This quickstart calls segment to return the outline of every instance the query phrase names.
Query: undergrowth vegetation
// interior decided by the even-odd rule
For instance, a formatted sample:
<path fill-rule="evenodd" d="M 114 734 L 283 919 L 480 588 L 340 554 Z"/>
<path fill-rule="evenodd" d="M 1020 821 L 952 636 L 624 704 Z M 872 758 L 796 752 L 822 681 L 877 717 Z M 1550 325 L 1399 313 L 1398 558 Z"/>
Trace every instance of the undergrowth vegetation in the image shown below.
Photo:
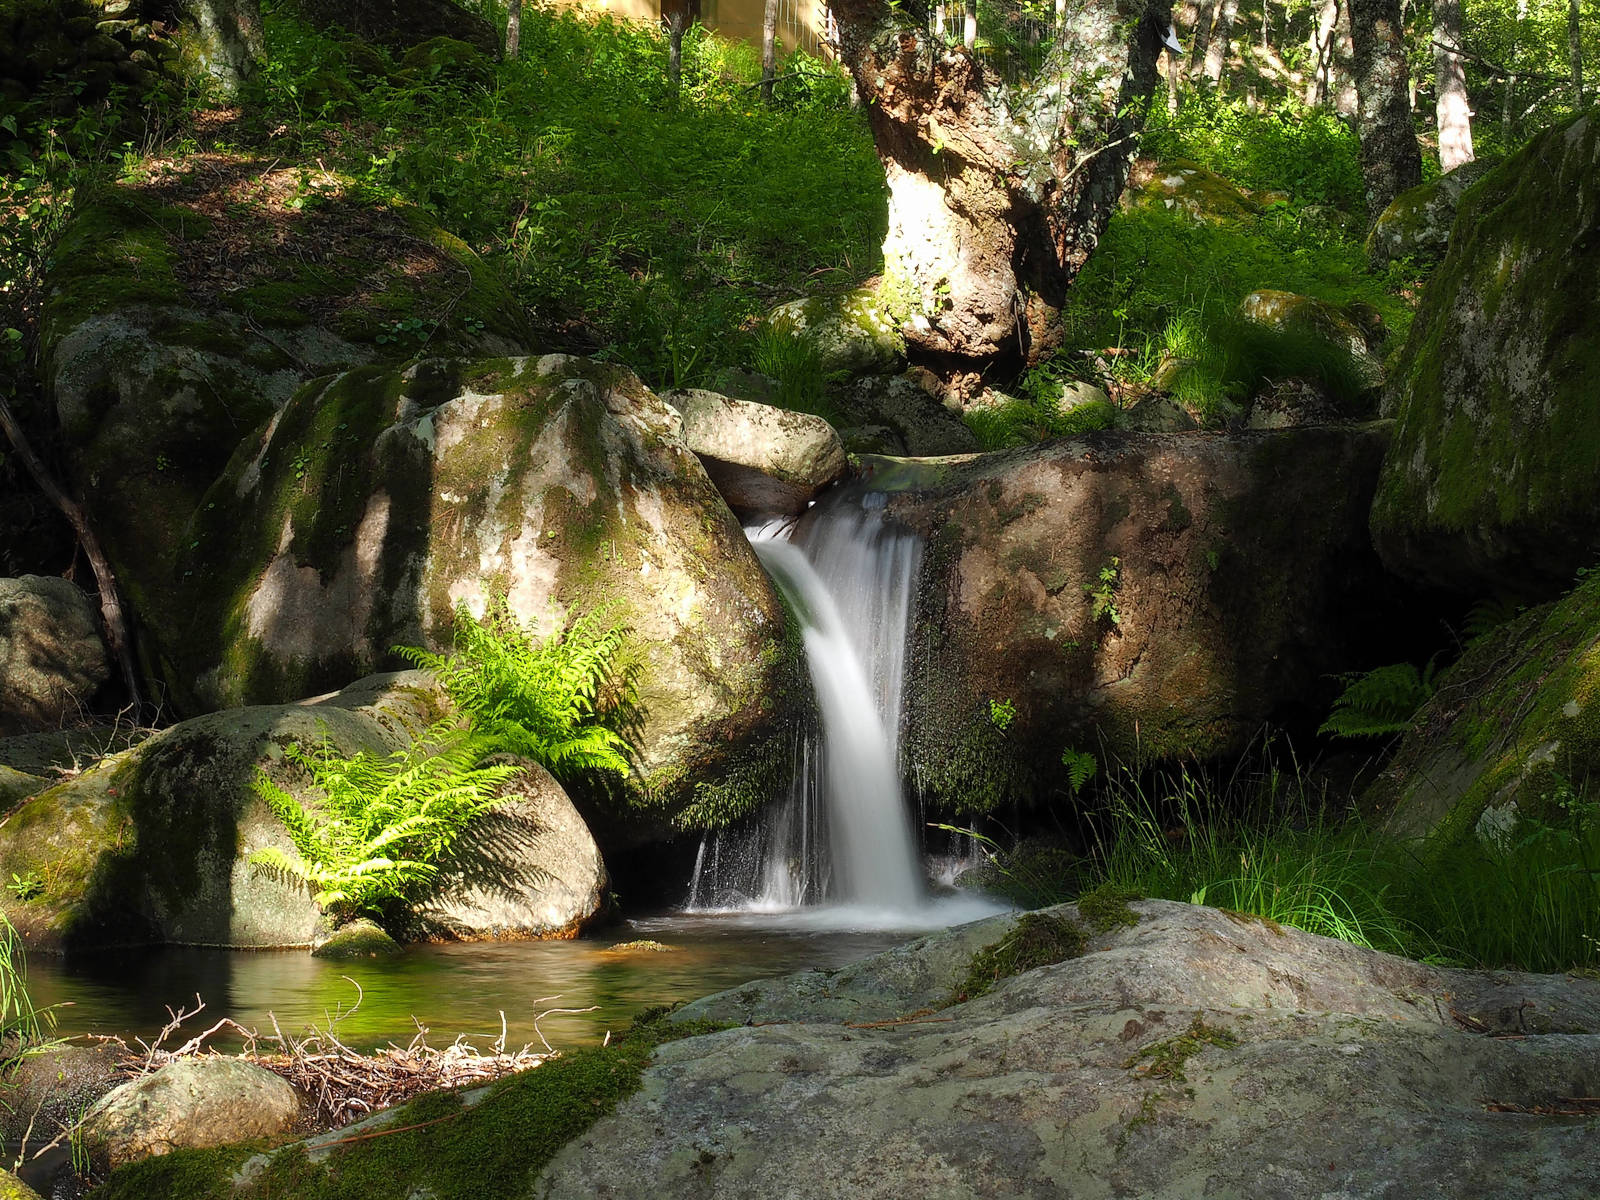
<path fill-rule="evenodd" d="M 1270 762 L 1223 776 L 1183 767 L 1144 772 L 1109 763 L 1089 816 L 1088 842 L 1080 855 L 1032 847 L 995 855 L 984 875 L 988 886 L 1027 906 L 1049 905 L 1106 885 L 1140 896 L 1201 903 L 1420 960 L 1456 965 L 1552 971 L 1600 968 L 1600 801 L 1563 783 L 1539 816 L 1527 813 L 1497 838 L 1413 841 L 1393 837 L 1330 799 L 1297 768 L 1281 769 Z"/>
<path fill-rule="evenodd" d="M 841 73 L 799 53 L 785 60 L 774 106 L 759 101 L 759 64 L 746 47 L 732 45 L 695 26 L 685 38 L 682 91 L 674 95 L 666 79 L 666 42 L 659 32 L 627 23 L 532 7 L 523 18 L 520 60 L 405 67 L 370 45 L 330 39 L 279 13 L 270 17 L 263 101 L 272 147 L 321 161 L 374 190 L 419 204 L 500 267 L 545 334 L 564 346 L 616 357 L 655 385 L 686 387 L 744 359 L 748 318 L 816 285 L 847 287 L 877 269 L 885 216 L 882 176 L 863 118 L 847 106 L 848 89 Z"/>

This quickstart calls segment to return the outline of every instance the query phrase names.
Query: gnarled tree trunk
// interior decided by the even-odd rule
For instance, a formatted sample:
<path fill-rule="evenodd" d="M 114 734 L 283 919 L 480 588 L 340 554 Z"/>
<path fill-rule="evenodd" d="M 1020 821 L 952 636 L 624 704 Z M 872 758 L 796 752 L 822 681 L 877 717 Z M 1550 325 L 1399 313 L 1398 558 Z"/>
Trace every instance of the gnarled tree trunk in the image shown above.
<path fill-rule="evenodd" d="M 1076 0 L 1068 9 L 1040 76 L 1024 88 L 1009 88 L 963 47 L 946 47 L 920 24 L 883 0 L 835 0 L 844 57 L 863 96 L 890 193 L 888 234 L 884 247 L 886 286 L 909 308 L 907 342 L 921 353 L 970 360 L 1042 357 L 1060 343 L 1059 312 L 1068 286 L 1094 247 L 1125 184 L 1137 134 L 1156 81 L 1158 56 L 1170 18 L 1168 4 L 1130 5 L 1112 0 Z"/>
<path fill-rule="evenodd" d="M 1369 218 L 1375 221 L 1397 194 L 1421 182 L 1421 157 L 1410 112 L 1408 75 L 1399 0 L 1352 0 L 1350 11 L 1355 57 L 1355 77 L 1358 101 L 1357 127 Z"/>

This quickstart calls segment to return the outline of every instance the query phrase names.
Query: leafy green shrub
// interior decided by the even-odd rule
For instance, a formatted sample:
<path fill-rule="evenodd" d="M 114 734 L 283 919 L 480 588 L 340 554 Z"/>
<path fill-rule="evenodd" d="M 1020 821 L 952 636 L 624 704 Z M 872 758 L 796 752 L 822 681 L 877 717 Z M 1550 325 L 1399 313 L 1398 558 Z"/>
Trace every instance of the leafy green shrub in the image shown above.
<path fill-rule="evenodd" d="M 253 788 L 285 825 L 298 856 L 294 858 L 271 846 L 252 852 L 251 861 L 305 882 L 320 907 L 340 918 L 362 913 L 381 914 L 388 905 L 413 900 L 436 877 L 437 864 L 472 819 L 494 805 L 499 790 L 518 772 L 515 765 L 482 766 L 485 744 L 442 722 L 411 746 L 382 757 L 361 753 L 345 758 L 325 738 L 310 751 L 294 743 L 286 749 L 286 759 L 306 770 L 322 797 L 308 806 L 259 770 Z"/>
<path fill-rule="evenodd" d="M 1289 100 L 1275 108 L 1252 108 L 1242 100 L 1219 92 L 1188 89 L 1177 114 L 1169 114 L 1163 104 L 1152 104 L 1141 143 L 1141 152 L 1162 161 L 1186 157 L 1229 178 L 1242 187 L 1260 191 L 1283 191 L 1300 204 L 1334 204 L 1354 213 L 1364 210 L 1364 192 L 1359 163 L 1359 145 L 1353 129 L 1331 111 Z"/>
<path fill-rule="evenodd" d="M 1399 663 L 1341 677 L 1346 686 L 1319 732 L 1345 738 L 1380 736 L 1406 732 L 1411 729 L 1414 716 L 1435 690 L 1435 660 L 1430 660 L 1422 670 L 1410 663 Z"/>
<path fill-rule="evenodd" d="M 1203 407 L 1220 397 L 1244 402 L 1270 382 L 1300 378 L 1310 382 L 1347 411 L 1374 384 L 1369 369 L 1346 347 L 1310 326 L 1291 321 L 1277 328 L 1234 312 L 1202 323 L 1188 344 L 1189 353 L 1175 378 L 1174 393 Z"/>
<path fill-rule="evenodd" d="M 456 609 L 453 651 L 446 657 L 411 647 L 396 650 L 415 665 L 436 671 L 447 693 L 470 722 L 476 739 L 498 751 L 535 760 L 563 782 L 588 769 L 627 773 L 626 740 L 606 721 L 618 719 L 631 695 L 631 684 L 616 668 L 624 631 L 608 623 L 604 609 L 587 614 L 540 641 L 512 615 L 504 595 L 491 598 L 483 619 L 476 619 L 464 603 Z"/>

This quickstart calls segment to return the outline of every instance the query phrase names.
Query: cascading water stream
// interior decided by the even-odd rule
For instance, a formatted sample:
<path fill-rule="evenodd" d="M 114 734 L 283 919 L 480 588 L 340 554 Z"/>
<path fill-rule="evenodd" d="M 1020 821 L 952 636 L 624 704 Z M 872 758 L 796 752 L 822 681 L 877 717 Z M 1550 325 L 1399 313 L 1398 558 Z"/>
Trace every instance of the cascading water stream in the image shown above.
<path fill-rule="evenodd" d="M 927 895 L 923 867 L 907 811 L 898 756 L 901 698 L 912 596 L 921 563 L 921 539 L 885 520 L 883 493 L 848 491 L 830 498 L 808 524 L 803 546 L 789 540 L 784 522 L 746 530 L 758 555 L 799 616 L 821 727 L 796 739 L 793 788 L 788 798 L 770 806 L 763 822 L 741 834 L 712 837 L 702 844 L 691 890 L 690 909 L 773 912 L 826 903 L 882 916 L 926 913 Z"/>

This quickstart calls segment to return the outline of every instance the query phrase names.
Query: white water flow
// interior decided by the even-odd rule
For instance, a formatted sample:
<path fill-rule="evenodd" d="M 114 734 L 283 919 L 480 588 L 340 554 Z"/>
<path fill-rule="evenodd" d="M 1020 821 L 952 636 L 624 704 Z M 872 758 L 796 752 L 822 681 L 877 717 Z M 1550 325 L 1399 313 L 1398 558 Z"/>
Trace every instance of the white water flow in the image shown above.
<path fill-rule="evenodd" d="M 689 902 L 690 909 L 776 913 L 827 903 L 829 909 L 814 914 L 826 923 L 828 912 L 851 924 L 947 924 L 955 914 L 935 915 L 927 904 L 924 870 L 909 819 L 898 758 L 901 698 L 912 595 L 921 563 L 921 539 L 883 519 L 884 495 L 870 492 L 838 496 L 808 525 L 804 547 L 788 540 L 788 526 L 781 522 L 747 530 L 755 550 L 799 617 L 821 728 L 797 734 L 791 794 L 769 806 L 763 819 L 744 832 L 711 838 L 701 845 Z"/>

